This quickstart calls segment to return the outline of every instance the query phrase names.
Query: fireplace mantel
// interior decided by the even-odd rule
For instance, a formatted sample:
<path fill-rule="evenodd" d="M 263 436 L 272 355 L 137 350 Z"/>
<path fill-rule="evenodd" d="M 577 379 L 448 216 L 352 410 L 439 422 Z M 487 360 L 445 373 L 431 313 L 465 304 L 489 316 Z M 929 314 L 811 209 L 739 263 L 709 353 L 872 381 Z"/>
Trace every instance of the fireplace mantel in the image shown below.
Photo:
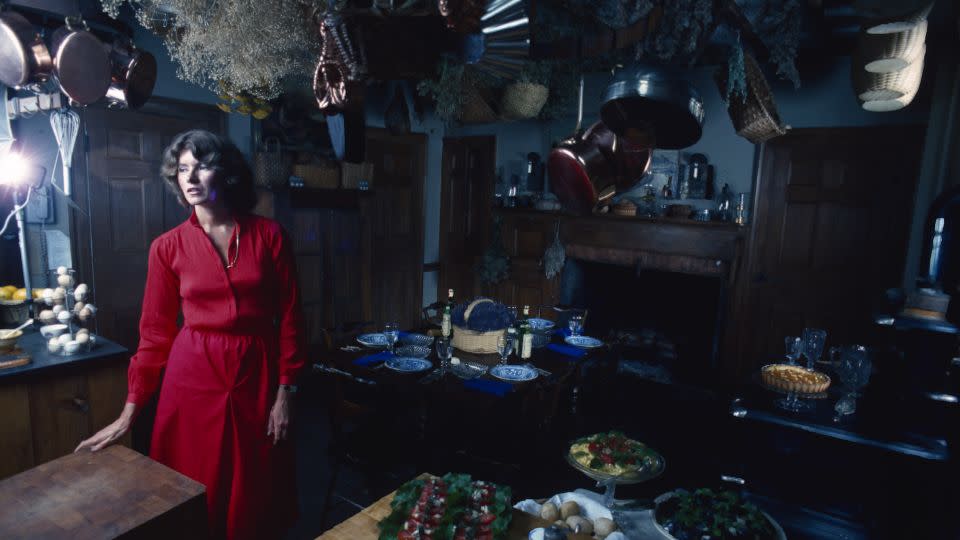
<path fill-rule="evenodd" d="M 505 230 L 508 251 L 522 251 L 525 243 L 521 236 L 532 231 L 550 231 L 555 223 L 559 222 L 561 239 L 566 249 L 566 257 L 654 270 L 672 271 L 703 275 L 725 275 L 731 277 L 738 265 L 746 232 L 744 227 L 723 223 L 670 219 L 653 219 L 603 214 L 587 216 L 573 216 L 519 209 L 500 209 L 500 213 L 503 217 L 533 225 L 539 223 L 540 227 L 510 227 Z M 511 250 L 508 246 L 515 246 L 517 250 Z M 543 240 L 552 241 L 552 236 Z"/>

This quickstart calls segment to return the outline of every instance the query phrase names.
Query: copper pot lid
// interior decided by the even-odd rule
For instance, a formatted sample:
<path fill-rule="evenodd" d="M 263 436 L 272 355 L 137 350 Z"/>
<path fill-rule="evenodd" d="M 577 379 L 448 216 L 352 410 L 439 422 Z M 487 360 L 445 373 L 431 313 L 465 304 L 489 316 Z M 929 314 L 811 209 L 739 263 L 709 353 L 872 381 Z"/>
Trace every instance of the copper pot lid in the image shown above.
<path fill-rule="evenodd" d="M 140 108 L 152 95 L 157 77 L 157 63 L 155 58 L 150 52 L 134 49 L 113 55 L 112 80 L 105 95 L 112 105 L 134 109 Z"/>
<path fill-rule="evenodd" d="M 25 17 L 15 12 L 9 11 L 0 14 L 0 82 L 7 86 L 18 88 L 33 82 L 41 82 L 45 81 L 50 71 L 52 63 L 49 51 L 29 21 Z"/>
<path fill-rule="evenodd" d="M 102 42 L 87 30 L 74 29 L 68 20 L 68 25 L 57 30 L 54 35 L 55 51 L 54 67 L 56 78 L 62 92 L 73 102 L 80 105 L 88 105 L 104 97 L 111 82 L 111 67 L 108 54 Z"/>

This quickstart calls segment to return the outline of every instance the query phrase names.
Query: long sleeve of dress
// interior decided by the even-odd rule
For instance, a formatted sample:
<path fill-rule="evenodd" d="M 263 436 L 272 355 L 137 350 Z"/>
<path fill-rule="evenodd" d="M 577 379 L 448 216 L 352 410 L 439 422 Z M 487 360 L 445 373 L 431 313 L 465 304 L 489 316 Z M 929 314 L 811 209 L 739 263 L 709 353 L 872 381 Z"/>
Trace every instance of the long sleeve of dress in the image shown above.
<path fill-rule="evenodd" d="M 271 245 L 278 281 L 278 294 L 277 301 L 279 324 L 279 384 L 295 384 L 298 376 L 305 363 L 303 321 L 298 278 L 291 240 L 280 227 Z"/>
<path fill-rule="evenodd" d="M 179 279 L 170 266 L 168 257 L 162 248 L 162 237 L 152 243 L 149 253 L 147 277 L 140 323 L 140 340 L 136 353 L 131 360 L 128 371 L 128 401 L 142 407 L 155 392 L 159 385 L 162 370 L 166 364 L 171 347 L 178 331 L 177 319 L 180 308 Z"/>

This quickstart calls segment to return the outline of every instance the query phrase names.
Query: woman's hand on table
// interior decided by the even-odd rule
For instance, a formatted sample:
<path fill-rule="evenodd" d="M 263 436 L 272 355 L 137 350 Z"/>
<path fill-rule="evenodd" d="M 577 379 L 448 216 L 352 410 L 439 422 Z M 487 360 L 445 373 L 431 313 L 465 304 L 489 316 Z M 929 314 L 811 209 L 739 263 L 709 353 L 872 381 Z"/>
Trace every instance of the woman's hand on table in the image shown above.
<path fill-rule="evenodd" d="M 267 432 L 267 436 L 273 438 L 273 444 L 275 445 L 281 440 L 287 440 L 290 420 L 290 413 L 292 394 L 285 389 L 281 388 L 278 392 L 268 420 Z"/>
<path fill-rule="evenodd" d="M 102 429 L 91 437 L 81 442 L 76 448 L 74 452 L 78 452 L 85 449 L 92 451 L 97 451 L 115 442 L 124 436 L 129 430 L 137 411 L 137 405 L 128 402 L 125 405 L 120 417 L 112 423 Z"/>

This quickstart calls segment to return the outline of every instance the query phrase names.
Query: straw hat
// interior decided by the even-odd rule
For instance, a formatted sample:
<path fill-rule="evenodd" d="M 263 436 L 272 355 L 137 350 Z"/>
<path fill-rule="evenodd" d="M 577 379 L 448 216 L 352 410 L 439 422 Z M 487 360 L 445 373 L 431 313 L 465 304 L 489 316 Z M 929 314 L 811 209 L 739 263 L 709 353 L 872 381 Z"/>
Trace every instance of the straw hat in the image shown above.
<path fill-rule="evenodd" d="M 905 69 L 919 57 L 923 50 L 928 23 L 923 20 L 911 29 L 901 32 L 885 34 L 871 34 L 867 32 L 861 32 L 858 41 L 857 58 L 861 59 L 865 70 L 874 73 L 892 73 Z"/>
<path fill-rule="evenodd" d="M 905 68 L 900 71 L 892 73 L 873 73 L 865 70 L 863 60 L 854 62 L 852 72 L 852 79 L 854 90 L 858 98 L 863 101 L 896 100 L 916 91 L 919 86 L 923 70 L 925 50 L 924 45 L 918 58 Z"/>

